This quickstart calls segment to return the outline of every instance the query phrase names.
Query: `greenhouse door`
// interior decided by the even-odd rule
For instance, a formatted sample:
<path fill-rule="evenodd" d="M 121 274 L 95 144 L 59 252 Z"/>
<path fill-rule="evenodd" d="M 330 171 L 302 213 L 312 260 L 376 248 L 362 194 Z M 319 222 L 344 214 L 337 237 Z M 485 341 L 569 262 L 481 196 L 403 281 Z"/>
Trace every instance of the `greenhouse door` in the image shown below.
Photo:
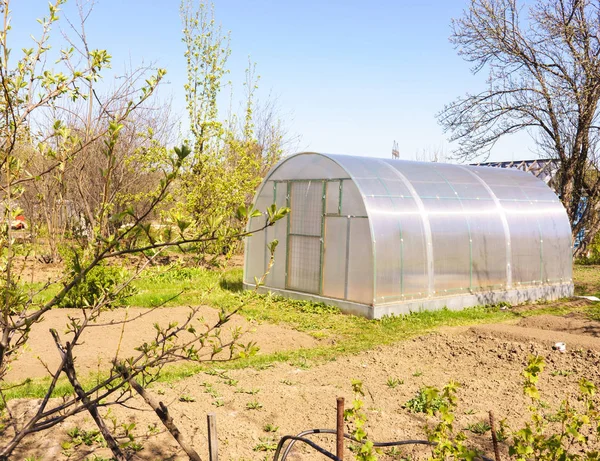
<path fill-rule="evenodd" d="M 290 208 L 288 232 L 288 261 L 286 277 L 286 288 L 299 291 L 318 294 L 321 290 L 322 245 L 324 181 L 295 181 L 290 183 Z"/>

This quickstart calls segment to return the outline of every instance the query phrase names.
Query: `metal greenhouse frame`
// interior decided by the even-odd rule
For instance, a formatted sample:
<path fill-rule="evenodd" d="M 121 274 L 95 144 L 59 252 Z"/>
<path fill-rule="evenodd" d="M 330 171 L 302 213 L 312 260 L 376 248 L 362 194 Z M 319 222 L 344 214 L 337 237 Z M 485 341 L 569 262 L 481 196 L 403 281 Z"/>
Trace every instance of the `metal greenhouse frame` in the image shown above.
<path fill-rule="evenodd" d="M 261 278 L 269 263 L 268 242 L 279 239 L 272 268 L 260 290 L 274 292 L 292 298 L 320 301 L 339 306 L 345 312 L 373 318 L 425 309 L 458 309 L 473 305 L 506 302 L 514 303 L 571 296 L 573 292 L 571 234 L 567 215 L 556 195 L 540 180 L 525 172 L 492 168 L 313 153 L 301 153 L 285 158 L 273 167 L 261 185 L 255 199 L 255 207 L 262 211 L 272 204 L 291 207 L 289 215 L 272 226 L 247 238 L 245 255 L 244 286 L 253 289 L 255 277 Z M 251 219 L 247 229 L 258 229 L 266 217 Z"/>

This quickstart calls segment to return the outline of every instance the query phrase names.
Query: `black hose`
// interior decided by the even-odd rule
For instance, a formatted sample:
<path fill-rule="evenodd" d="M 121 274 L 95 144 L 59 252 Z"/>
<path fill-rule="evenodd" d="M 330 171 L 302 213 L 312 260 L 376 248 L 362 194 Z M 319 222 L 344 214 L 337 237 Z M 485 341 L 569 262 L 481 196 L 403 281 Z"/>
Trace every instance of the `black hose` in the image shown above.
<path fill-rule="evenodd" d="M 282 455 L 281 461 L 285 461 L 288 455 L 296 441 L 301 441 L 306 443 L 332 460 L 339 461 L 339 458 L 328 451 L 324 449 L 305 437 L 306 435 L 317 434 L 336 434 L 338 431 L 331 429 L 311 429 L 300 433 L 296 436 L 286 436 L 281 439 L 276 450 L 273 461 L 278 461 L 279 454 L 283 445 L 287 440 L 291 440 Z M 403 441 L 381 442 L 372 442 L 374 447 L 386 447 L 408 445 L 421 445 L 436 446 L 437 442 L 432 442 L 425 440 L 405 440 Z M 360 442 L 350 434 L 344 433 L 344 438 L 351 440 L 357 443 L 363 443 L 365 442 Z M 484 461 L 495 461 L 479 454 L 478 458 Z"/>
<path fill-rule="evenodd" d="M 338 457 L 325 449 L 321 447 L 311 440 L 300 436 L 296 436 L 288 435 L 281 438 L 278 444 L 274 457 L 274 461 L 278 461 L 279 454 L 283 445 L 287 440 L 291 440 L 290 445 L 289 443 L 288 448 L 292 446 L 296 441 L 300 441 L 306 443 L 320 453 L 335 461 L 341 461 Z M 283 461 L 285 460 L 289 451 L 287 448 L 281 460 Z"/>

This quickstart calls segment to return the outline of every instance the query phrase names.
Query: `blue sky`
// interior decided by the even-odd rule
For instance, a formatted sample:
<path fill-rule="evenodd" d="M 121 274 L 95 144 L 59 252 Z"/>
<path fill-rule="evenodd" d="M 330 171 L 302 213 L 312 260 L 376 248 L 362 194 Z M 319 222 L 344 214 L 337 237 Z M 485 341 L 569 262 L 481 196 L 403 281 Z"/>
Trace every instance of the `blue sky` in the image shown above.
<path fill-rule="evenodd" d="M 448 40 L 451 18 L 460 16 L 467 0 L 382 0 L 369 2 L 350 0 L 214 0 L 216 17 L 226 31 L 231 31 L 231 55 L 229 66 L 236 96 L 242 97 L 242 83 L 249 56 L 257 65 L 257 72 L 261 77 L 258 98 L 275 97 L 288 131 L 302 137 L 297 149 L 315 151 L 384 157 L 390 156 L 393 140 L 398 141 L 401 158 L 412 159 L 422 150 L 442 149 L 449 154 L 452 148 L 434 116 L 445 104 L 466 92 L 483 88 L 485 75 L 471 75 L 468 64 L 459 58 Z M 185 69 L 178 0 L 149 1 L 137 0 L 97 0 L 87 30 L 91 47 L 107 49 L 113 56 L 113 68 L 118 72 L 127 64 L 153 63 L 167 69 L 169 84 L 160 89 L 164 98 L 172 98 L 175 111 L 185 119 L 183 88 Z M 13 0 L 13 44 L 16 49 L 26 45 L 26 36 L 39 30 L 34 19 L 45 14 L 47 2 L 40 0 Z M 535 157 L 527 135 L 517 135 L 498 144 L 491 155 L 492 160 L 509 160 Z M 76 21 L 75 2 L 71 0 L 63 12 Z"/>

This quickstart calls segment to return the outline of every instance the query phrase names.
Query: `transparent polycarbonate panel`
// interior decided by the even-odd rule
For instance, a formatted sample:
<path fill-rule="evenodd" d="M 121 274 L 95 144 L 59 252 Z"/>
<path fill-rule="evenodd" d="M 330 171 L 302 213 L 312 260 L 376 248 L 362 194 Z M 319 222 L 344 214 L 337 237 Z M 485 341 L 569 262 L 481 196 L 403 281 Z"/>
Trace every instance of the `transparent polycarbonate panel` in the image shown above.
<path fill-rule="evenodd" d="M 428 293 L 428 277 L 427 264 L 426 241 L 423 226 L 422 216 L 416 207 L 410 212 L 406 212 L 402 217 L 402 224 L 403 244 L 402 248 L 403 256 L 403 272 L 402 277 L 403 295 L 407 297 L 426 297 Z M 407 199 L 403 201 L 407 203 L 407 209 L 410 204 Z"/>
<path fill-rule="evenodd" d="M 511 241 L 512 275 L 513 286 L 517 287 L 521 284 L 536 284 L 541 282 L 541 267 L 542 263 L 541 254 L 541 240 L 536 207 L 528 202 L 501 201 L 502 205 L 505 211 L 510 233 Z"/>
<path fill-rule="evenodd" d="M 290 210 L 290 233 L 294 234 L 320 236 L 321 232 L 323 209 L 323 181 L 301 181 L 301 182 L 291 182 Z"/>
<path fill-rule="evenodd" d="M 363 195 L 368 196 L 410 196 L 410 192 L 399 176 L 397 171 L 383 159 L 354 157 L 332 156 L 341 163 L 352 176 Z"/>
<path fill-rule="evenodd" d="M 487 167 L 473 167 L 471 166 L 466 168 L 468 168 L 480 177 L 484 182 L 490 186 L 510 184 L 516 186 L 526 186 L 531 185 L 534 181 L 540 181 L 531 174 L 513 168 L 506 169 Z"/>
<path fill-rule="evenodd" d="M 340 181 L 328 181 L 326 187 L 326 214 L 339 214 Z"/>
<path fill-rule="evenodd" d="M 412 297 L 419 297 L 427 294 L 427 262 L 425 248 L 425 240 L 422 223 L 422 216 L 413 198 L 405 198 L 367 197 L 366 203 L 370 211 L 370 217 L 375 237 L 376 283 L 376 301 L 382 303 L 401 300 L 403 294 Z"/>
<path fill-rule="evenodd" d="M 543 201 L 558 202 L 559 200 L 552 190 L 548 187 L 540 180 L 538 180 L 539 184 L 537 184 L 533 187 L 528 187 L 522 186 L 521 189 L 528 198 L 533 201 Z"/>
<path fill-rule="evenodd" d="M 341 213 L 345 216 L 366 216 L 366 211 L 363 199 L 354 181 L 348 180 L 342 181 L 342 206 Z"/>
<path fill-rule="evenodd" d="M 472 270 L 471 284 L 474 290 L 487 288 L 492 286 L 497 288 L 506 284 L 507 276 L 506 238 L 502 221 L 495 202 L 488 200 L 467 202 L 468 210 L 466 215 L 469 225 L 471 236 Z"/>
<path fill-rule="evenodd" d="M 245 267 L 245 272 L 244 281 L 247 283 L 254 283 L 254 277 L 261 277 L 265 271 L 267 232 L 263 231 L 255 231 L 265 225 L 267 219 L 263 216 L 251 218 L 248 225 L 247 230 L 253 232 L 252 236 L 246 238 Z M 264 213 L 267 207 L 273 203 L 274 181 L 267 181 L 259 194 L 255 200 L 255 208 Z"/>
<path fill-rule="evenodd" d="M 416 192 L 422 198 L 456 199 L 457 195 L 450 185 L 443 181 L 442 179 L 433 177 L 433 181 L 416 181 L 412 180 L 410 181 Z"/>
<path fill-rule="evenodd" d="M 287 226 L 287 217 L 276 222 L 268 231 L 267 241 L 269 242 L 276 238 L 279 242 L 276 248 L 274 256 L 274 263 L 265 281 L 266 286 L 277 288 L 285 288 L 285 277 Z M 286 206 L 287 202 L 287 182 L 277 182 L 275 185 L 275 202 L 278 208 Z M 267 262 L 269 257 L 269 250 L 265 247 L 265 252 L 267 256 Z"/>
<path fill-rule="evenodd" d="M 350 229 L 350 250 L 348 262 L 348 294 L 347 299 L 353 301 L 371 305 L 373 304 L 373 265 L 371 235 L 369 227 L 369 220 L 365 218 L 351 218 Z"/>
<path fill-rule="evenodd" d="M 400 212 L 393 198 L 381 197 L 366 197 L 366 204 L 371 212 L 370 217 L 372 223 L 373 231 L 376 267 L 375 280 L 375 302 L 380 303 L 389 302 L 400 299 L 402 292 L 402 267 L 403 263 L 402 244 L 402 221 Z"/>
<path fill-rule="evenodd" d="M 287 204 L 288 182 L 276 182 L 276 189 L 275 193 L 276 199 L 276 204 L 278 208 L 286 206 Z"/>
<path fill-rule="evenodd" d="M 429 199 L 423 199 L 423 203 L 428 214 L 432 237 L 434 268 L 434 289 L 437 295 L 442 295 L 449 292 L 457 292 L 470 288 L 471 256 L 469 237 L 469 230 L 465 214 L 459 200 Z"/>
<path fill-rule="evenodd" d="M 328 179 L 349 178 L 348 173 L 335 162 L 321 154 L 302 154 L 296 155 L 283 159 L 273 168 L 268 176 L 270 180 L 309 179 Z"/>
<path fill-rule="evenodd" d="M 572 251 L 570 243 L 571 239 L 571 231 L 565 211 L 560 204 L 548 203 L 544 203 L 535 205 L 538 211 L 538 220 L 542 234 L 543 282 L 548 283 L 554 283 L 571 280 L 572 275 Z"/>
<path fill-rule="evenodd" d="M 348 236 L 349 218 L 345 217 L 325 217 L 325 235 L 324 256 L 323 279 L 323 295 L 341 299 L 345 298 L 346 274 L 346 256 L 350 249 L 348 245 Z"/>
<path fill-rule="evenodd" d="M 528 202 L 532 200 L 528 197 L 521 187 L 513 185 L 492 185 L 490 187 L 497 198 L 501 200 L 523 202 Z"/>
<path fill-rule="evenodd" d="M 436 174 L 442 177 L 451 184 L 479 184 L 478 180 L 466 169 L 464 169 L 460 166 L 446 163 L 433 162 L 428 164 Z"/>
<path fill-rule="evenodd" d="M 289 235 L 289 259 L 288 280 L 287 287 L 290 289 L 317 294 L 319 293 L 320 285 L 320 267 L 321 245 L 320 238 L 312 237 Z"/>

